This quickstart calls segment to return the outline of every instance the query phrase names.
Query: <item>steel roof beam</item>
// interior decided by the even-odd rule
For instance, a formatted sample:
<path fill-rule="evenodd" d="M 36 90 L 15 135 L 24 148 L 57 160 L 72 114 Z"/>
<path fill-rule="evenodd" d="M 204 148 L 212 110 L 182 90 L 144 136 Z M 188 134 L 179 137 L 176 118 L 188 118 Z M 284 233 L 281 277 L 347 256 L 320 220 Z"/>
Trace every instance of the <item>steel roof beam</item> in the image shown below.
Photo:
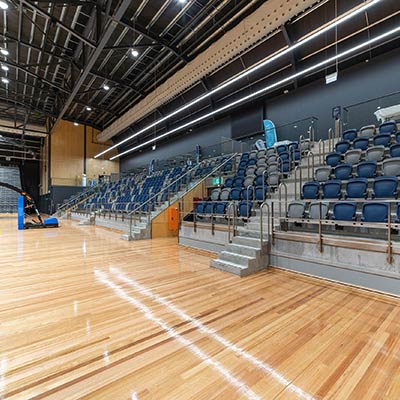
<path fill-rule="evenodd" d="M 96 47 L 92 52 L 89 57 L 86 65 L 76 83 L 72 92 L 69 96 L 65 102 L 63 107 L 56 120 L 54 125 L 56 125 L 64 116 L 84 82 L 98 58 L 101 54 L 104 48 L 107 44 L 112 34 L 118 25 L 118 23 L 123 16 L 127 10 L 131 2 L 130 0 L 123 0 L 105 29 L 101 38 Z"/>

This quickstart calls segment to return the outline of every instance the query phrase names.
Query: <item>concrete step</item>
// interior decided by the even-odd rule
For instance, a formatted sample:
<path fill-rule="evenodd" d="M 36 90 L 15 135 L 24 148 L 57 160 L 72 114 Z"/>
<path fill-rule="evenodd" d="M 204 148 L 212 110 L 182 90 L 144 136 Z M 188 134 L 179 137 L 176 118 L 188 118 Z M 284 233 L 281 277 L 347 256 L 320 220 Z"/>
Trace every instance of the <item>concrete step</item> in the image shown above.
<path fill-rule="evenodd" d="M 233 244 L 246 246 L 249 247 L 256 249 L 260 249 L 261 247 L 260 239 L 258 238 L 254 238 L 240 235 L 238 236 L 233 237 L 232 242 Z"/>
<path fill-rule="evenodd" d="M 243 245 L 240 245 L 232 243 L 228 245 L 227 245 L 225 249 L 229 252 L 237 254 L 255 258 L 260 255 L 261 249 L 247 246 Z"/>
<path fill-rule="evenodd" d="M 223 261 L 227 261 L 234 264 L 241 265 L 247 268 L 255 268 L 257 262 L 256 258 L 243 255 L 226 251 L 222 251 L 219 255 L 219 260 Z"/>
<path fill-rule="evenodd" d="M 230 262 L 212 259 L 210 262 L 210 267 L 226 272 L 228 272 L 242 277 L 248 275 L 252 272 L 249 269 L 243 266 Z"/>

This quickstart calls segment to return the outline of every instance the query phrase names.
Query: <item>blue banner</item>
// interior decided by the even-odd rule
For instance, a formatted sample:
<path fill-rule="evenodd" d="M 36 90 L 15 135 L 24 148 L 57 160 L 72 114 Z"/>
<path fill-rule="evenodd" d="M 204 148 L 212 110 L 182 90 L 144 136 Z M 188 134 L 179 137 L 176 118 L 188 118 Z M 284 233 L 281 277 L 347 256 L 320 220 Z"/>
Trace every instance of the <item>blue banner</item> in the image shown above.
<path fill-rule="evenodd" d="M 274 146 L 274 145 L 277 141 L 277 137 L 276 130 L 274 123 L 270 120 L 265 120 L 263 121 L 264 127 L 266 146 L 268 148 Z"/>

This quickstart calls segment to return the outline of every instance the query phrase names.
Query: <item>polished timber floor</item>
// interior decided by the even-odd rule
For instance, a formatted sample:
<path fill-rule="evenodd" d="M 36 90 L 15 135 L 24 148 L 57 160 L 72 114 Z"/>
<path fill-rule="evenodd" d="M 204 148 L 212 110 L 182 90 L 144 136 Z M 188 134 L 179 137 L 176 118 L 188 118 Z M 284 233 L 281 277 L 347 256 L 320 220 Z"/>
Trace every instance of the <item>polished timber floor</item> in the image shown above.
<path fill-rule="evenodd" d="M 130 243 L 122 241 L 116 233 L 66 222 L 60 229 L 16 232 L 16 221 L 1 219 L 0 224 L 1 271 L 0 276 L 0 399 L 157 399 L 222 399 L 356 399 L 400 399 L 400 300 L 273 269 L 244 279 L 209 269 L 209 255 L 179 247 L 173 238 Z"/>

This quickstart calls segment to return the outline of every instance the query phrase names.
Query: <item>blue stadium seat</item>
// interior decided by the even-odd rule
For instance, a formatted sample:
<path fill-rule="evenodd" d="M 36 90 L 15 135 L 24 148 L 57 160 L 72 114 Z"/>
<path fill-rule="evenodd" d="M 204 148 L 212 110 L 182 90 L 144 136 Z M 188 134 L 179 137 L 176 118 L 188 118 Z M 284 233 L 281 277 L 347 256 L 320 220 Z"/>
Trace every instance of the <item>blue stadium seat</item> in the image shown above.
<path fill-rule="evenodd" d="M 391 145 L 390 150 L 390 156 L 393 157 L 400 157 L 400 143 L 396 143 L 396 144 Z"/>
<path fill-rule="evenodd" d="M 240 187 L 233 187 L 231 190 L 230 195 L 230 199 L 235 201 L 239 201 L 241 198 L 241 194 L 242 188 Z"/>
<path fill-rule="evenodd" d="M 383 223 L 388 221 L 389 205 L 388 203 L 374 202 L 368 202 L 363 204 L 362 209 L 362 221 L 369 222 L 381 222 Z"/>
<path fill-rule="evenodd" d="M 288 160 L 284 160 L 280 162 L 280 168 L 281 172 L 286 173 L 290 172 L 291 168 L 291 162 Z"/>
<path fill-rule="evenodd" d="M 373 185 L 373 198 L 393 198 L 397 197 L 397 192 L 398 182 L 397 177 L 389 176 L 382 176 L 376 178 Z"/>
<path fill-rule="evenodd" d="M 376 175 L 377 165 L 375 161 L 366 161 L 359 163 L 357 166 L 357 176 L 361 178 L 374 178 Z"/>
<path fill-rule="evenodd" d="M 290 155 L 289 152 L 285 151 L 280 153 L 279 152 L 279 156 L 280 160 L 285 161 L 283 160 L 288 160 L 290 159 Z"/>
<path fill-rule="evenodd" d="M 249 218 L 251 215 L 253 203 L 250 200 L 249 202 L 245 201 L 241 201 L 239 204 L 238 209 L 238 215 L 243 218 Z"/>
<path fill-rule="evenodd" d="M 343 201 L 339 201 L 334 204 L 333 209 L 333 218 L 334 220 L 343 221 L 351 221 L 355 220 L 356 211 L 357 205 L 357 203 L 353 202 Z"/>
<path fill-rule="evenodd" d="M 246 169 L 242 168 L 239 168 L 237 171 L 237 176 L 240 177 L 244 177 L 246 173 Z"/>
<path fill-rule="evenodd" d="M 255 186 L 262 186 L 263 184 L 263 177 L 264 179 L 264 183 L 266 183 L 267 179 L 267 174 L 264 174 L 264 178 L 263 175 L 260 175 L 256 176 L 256 178 L 254 182 Z"/>
<path fill-rule="evenodd" d="M 356 178 L 349 180 L 346 186 L 346 193 L 345 197 L 348 198 L 366 198 L 367 196 L 368 180 L 367 178 Z"/>
<path fill-rule="evenodd" d="M 249 200 L 253 200 L 253 191 L 250 187 L 250 189 L 246 188 L 243 188 L 241 191 L 241 199 L 243 200 L 247 200 L 247 195 Z"/>
<path fill-rule="evenodd" d="M 382 146 L 389 147 L 391 140 L 391 134 L 389 133 L 381 133 L 377 135 L 376 135 L 373 140 L 374 145 L 377 146 L 381 145 Z"/>
<path fill-rule="evenodd" d="M 334 168 L 334 174 L 336 179 L 341 180 L 347 180 L 351 178 L 352 170 L 352 165 L 343 163 L 338 165 Z"/>
<path fill-rule="evenodd" d="M 214 213 L 215 209 L 215 203 L 213 202 L 207 202 L 205 205 L 204 209 L 204 213 L 210 215 Z"/>
<path fill-rule="evenodd" d="M 233 180 L 232 187 L 237 187 L 241 188 L 243 185 L 244 178 L 242 177 L 235 177 Z"/>
<path fill-rule="evenodd" d="M 215 214 L 222 215 L 226 214 L 226 210 L 228 205 L 228 202 L 219 202 L 215 204 Z"/>
<path fill-rule="evenodd" d="M 325 182 L 322 187 L 322 197 L 325 199 L 339 199 L 341 195 L 341 181 L 337 180 L 331 180 Z"/>
<path fill-rule="evenodd" d="M 352 142 L 357 136 L 357 129 L 351 129 L 344 131 L 342 137 L 344 141 L 348 141 Z"/>
<path fill-rule="evenodd" d="M 265 200 L 266 194 L 268 190 L 268 186 L 266 184 L 264 187 L 264 193 L 263 191 L 263 187 L 261 186 L 257 186 L 255 189 L 255 200 L 259 201 L 260 202 Z"/>
<path fill-rule="evenodd" d="M 353 143 L 353 149 L 360 149 L 364 151 L 368 148 L 369 144 L 369 139 L 365 137 L 360 137 L 356 139 L 355 139 Z"/>
<path fill-rule="evenodd" d="M 196 207 L 195 211 L 196 209 L 196 214 L 200 215 L 203 214 L 204 214 L 204 212 L 206 204 L 205 202 L 201 202 L 197 203 Z"/>
<path fill-rule="evenodd" d="M 233 178 L 229 178 L 227 179 L 226 179 L 224 183 L 224 187 L 228 187 L 228 188 L 232 187 L 233 182 Z"/>
<path fill-rule="evenodd" d="M 257 159 L 255 158 L 251 158 L 253 159 L 249 159 L 247 166 L 249 166 L 256 165 L 257 161 Z"/>
<path fill-rule="evenodd" d="M 350 142 L 346 141 L 343 140 L 338 142 L 335 147 L 336 152 L 342 154 L 346 153 L 347 149 L 348 151 L 350 147 Z"/>
<path fill-rule="evenodd" d="M 286 145 L 282 144 L 283 145 L 279 145 L 276 147 L 276 151 L 278 155 L 279 155 L 284 152 L 287 152 L 288 149 Z"/>
<path fill-rule="evenodd" d="M 304 184 L 303 183 L 302 192 L 302 198 L 305 199 L 318 199 L 319 196 L 320 182 L 311 181 Z"/>
<path fill-rule="evenodd" d="M 396 142 L 399 143 L 400 143 L 400 131 L 396 133 Z"/>
<path fill-rule="evenodd" d="M 326 156 L 326 164 L 332 167 L 336 167 L 340 162 L 342 157 L 341 154 L 337 153 L 331 153 Z"/>
<path fill-rule="evenodd" d="M 400 223 L 400 203 L 397 204 L 396 219 L 396 223 Z"/>
<path fill-rule="evenodd" d="M 395 134 L 397 131 L 397 126 L 395 121 L 391 120 L 383 123 L 379 126 L 379 133 L 382 134 L 382 133 Z"/>

